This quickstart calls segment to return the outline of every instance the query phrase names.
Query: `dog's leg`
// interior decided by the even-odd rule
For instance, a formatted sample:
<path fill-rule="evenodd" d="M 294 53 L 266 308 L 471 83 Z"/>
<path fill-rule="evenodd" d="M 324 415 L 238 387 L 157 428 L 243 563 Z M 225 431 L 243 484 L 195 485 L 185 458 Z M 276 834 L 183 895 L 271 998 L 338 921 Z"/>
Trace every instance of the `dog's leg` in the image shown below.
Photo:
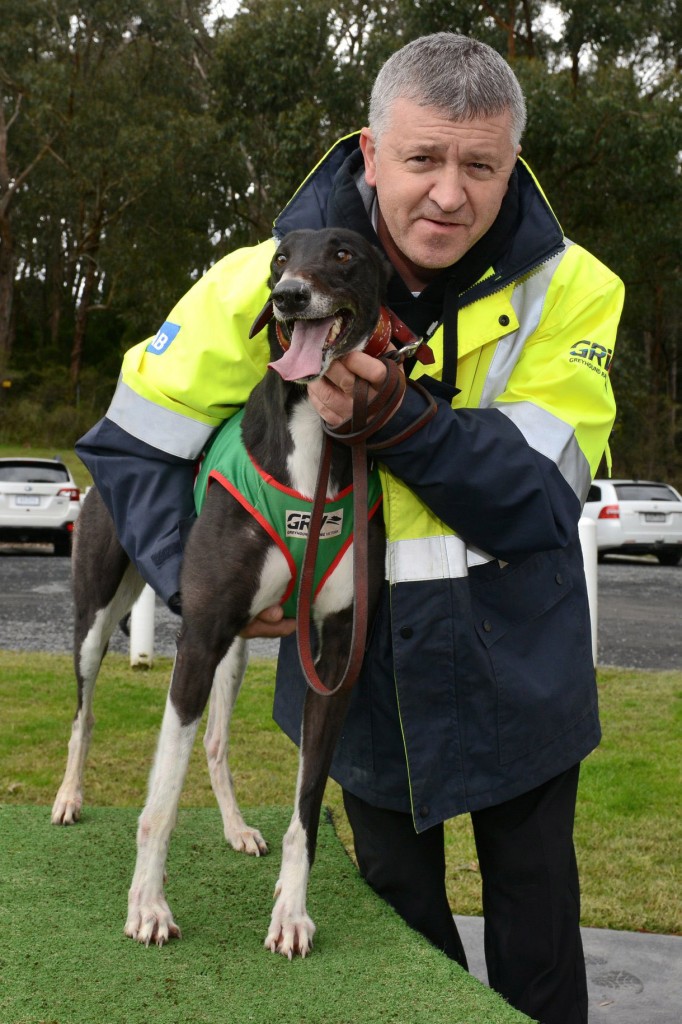
<path fill-rule="evenodd" d="M 89 493 L 78 521 L 72 558 L 75 621 L 74 632 L 74 664 L 78 690 L 78 704 L 69 742 L 66 770 L 52 809 L 51 820 L 54 825 L 74 824 L 80 816 L 83 798 L 83 774 L 94 724 L 93 701 L 96 678 L 110 638 L 118 622 L 130 609 L 142 590 L 145 583 L 131 564 L 117 540 L 113 524 L 97 492 L 93 490 Z"/>
<path fill-rule="evenodd" d="M 258 612 L 274 603 L 285 588 L 289 575 L 286 561 L 259 527 L 255 530 L 249 514 L 222 486 L 211 486 L 202 513 L 190 535 L 185 553 L 181 582 L 183 623 L 154 765 L 150 777 L 147 801 L 139 821 L 136 866 L 129 894 L 126 934 L 148 945 L 151 941 L 159 945 L 180 934 L 164 895 L 163 885 L 165 860 L 193 742 L 220 662 L 224 659 L 239 632 Z M 227 735 L 226 721 L 232 696 L 224 696 L 215 711 L 222 731 Z M 236 696 L 241 669 L 230 683 Z M 240 645 L 237 663 L 244 657 Z M 268 559 L 269 547 L 275 553 Z"/>
<path fill-rule="evenodd" d="M 217 668 L 211 693 L 208 719 L 204 741 L 212 787 L 221 812 L 226 839 L 236 851 L 259 856 L 268 852 L 267 844 L 258 830 L 246 824 L 235 799 L 233 782 L 228 762 L 229 732 L 232 711 L 242 683 L 248 659 L 247 642 L 241 638 L 236 638 L 227 654 Z"/>
<path fill-rule="evenodd" d="M 294 812 L 283 842 L 282 866 L 275 891 L 276 900 L 265 944 L 266 948 L 292 958 L 297 952 L 304 958 L 311 949 L 315 926 L 305 910 L 308 880 L 315 853 L 321 805 L 330 765 L 345 716 L 350 695 L 348 691 L 325 698 L 308 689 L 304 707 L 298 777 Z M 337 624 L 327 621 L 322 640 L 322 655 L 317 667 L 322 679 L 332 680 L 345 662 L 350 631 L 346 612 L 336 618 Z"/>
<path fill-rule="evenodd" d="M 178 804 L 199 720 L 184 725 L 173 703 L 169 692 L 164 714 L 156 755 L 149 781 L 148 798 L 139 821 L 137 837 L 137 861 L 129 895 L 125 934 L 147 945 L 153 942 L 160 946 L 173 937 L 180 937 L 180 930 L 174 920 L 163 890 L 165 861 L 170 837 L 176 821 Z"/>
<path fill-rule="evenodd" d="M 148 946 L 152 942 L 160 946 L 171 938 L 180 936 L 180 929 L 174 920 L 163 890 L 165 862 L 171 835 L 176 822 L 178 805 L 197 729 L 207 701 L 219 657 L 213 657 L 198 644 L 190 642 L 184 624 L 181 633 L 155 757 L 149 781 L 147 800 L 138 823 L 136 865 L 130 889 L 125 934 Z"/>
<path fill-rule="evenodd" d="M 178 647 L 154 763 L 150 776 L 147 801 L 140 817 L 137 836 L 137 860 L 129 895 L 125 934 L 147 945 L 153 942 L 161 946 L 171 938 L 180 936 L 180 929 L 174 920 L 163 890 L 165 861 L 172 831 L 176 823 L 179 800 L 199 722 L 204 711 L 219 664 L 227 659 L 238 629 L 244 625 L 245 612 L 242 605 L 238 618 L 229 603 L 209 602 L 204 588 L 198 584 L 197 574 L 201 571 L 189 548 L 185 559 L 191 568 L 183 575 L 183 626 L 178 639 Z M 233 683 L 236 691 L 240 681 L 244 646 L 238 641 Z M 208 595 L 215 593 L 207 573 L 204 577 Z"/>
<path fill-rule="evenodd" d="M 292 958 L 297 952 L 304 956 L 310 951 L 315 927 L 306 910 L 307 887 L 310 869 L 314 861 L 321 806 L 329 770 L 338 738 L 341 732 L 350 698 L 350 691 L 343 691 L 331 697 L 320 696 L 309 689 L 306 694 L 303 717 L 299 769 L 294 813 L 283 843 L 282 869 L 275 891 L 276 900 L 265 944 L 267 948 Z M 352 629 L 352 553 L 348 552 L 337 569 L 335 583 L 328 583 L 318 596 L 315 606 L 321 643 L 321 653 L 317 666 L 321 679 L 329 683 L 336 682 L 347 661 Z M 368 554 L 368 622 L 373 622 L 382 587 L 384 551 L 384 532 L 382 520 L 376 516 L 370 524 Z"/>

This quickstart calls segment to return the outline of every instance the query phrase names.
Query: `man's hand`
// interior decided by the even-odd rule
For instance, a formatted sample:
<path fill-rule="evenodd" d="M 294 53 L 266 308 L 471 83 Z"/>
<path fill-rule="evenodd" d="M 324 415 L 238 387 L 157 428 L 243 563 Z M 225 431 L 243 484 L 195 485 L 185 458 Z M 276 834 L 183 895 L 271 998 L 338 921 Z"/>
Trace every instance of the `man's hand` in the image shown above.
<path fill-rule="evenodd" d="M 284 618 L 282 607 L 278 605 L 265 609 L 242 630 L 239 635 L 244 639 L 265 638 L 279 638 L 291 635 L 296 629 L 296 620 L 291 618 Z"/>
<path fill-rule="evenodd" d="M 361 352 L 352 352 L 347 356 L 332 363 L 324 377 L 307 384 L 309 398 L 319 415 L 334 429 L 351 417 L 353 405 L 353 391 L 356 377 L 362 378 L 370 382 L 369 401 L 373 398 L 385 380 L 387 372 L 386 367 L 379 359 Z"/>

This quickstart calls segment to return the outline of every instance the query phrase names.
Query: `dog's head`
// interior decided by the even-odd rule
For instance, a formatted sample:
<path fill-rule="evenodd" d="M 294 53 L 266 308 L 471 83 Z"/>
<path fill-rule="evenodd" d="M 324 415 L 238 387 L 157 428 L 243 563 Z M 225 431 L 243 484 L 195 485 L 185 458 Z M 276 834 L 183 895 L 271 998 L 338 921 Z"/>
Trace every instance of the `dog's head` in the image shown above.
<path fill-rule="evenodd" d="M 252 327 L 251 337 L 274 316 L 274 328 L 271 332 L 271 367 L 285 380 L 304 384 L 325 374 L 332 361 L 354 350 L 365 348 L 380 320 L 382 300 L 393 269 L 381 253 L 358 233 L 343 229 L 293 230 L 280 241 L 271 262 L 271 291 L 268 303 Z"/>

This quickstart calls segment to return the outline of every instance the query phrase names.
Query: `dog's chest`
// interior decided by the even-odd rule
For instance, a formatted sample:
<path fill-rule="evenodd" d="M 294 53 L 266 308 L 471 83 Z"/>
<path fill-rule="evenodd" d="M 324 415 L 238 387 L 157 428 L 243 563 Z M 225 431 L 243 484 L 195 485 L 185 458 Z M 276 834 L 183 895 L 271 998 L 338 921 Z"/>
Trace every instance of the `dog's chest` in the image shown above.
<path fill-rule="evenodd" d="M 305 400 L 298 403 L 290 412 L 288 428 L 293 444 L 293 449 L 287 458 L 287 470 L 290 478 L 289 483 L 292 489 L 309 498 L 314 496 L 316 487 L 319 465 L 321 459 L 324 436 L 320 417 L 309 401 Z M 331 473 L 327 488 L 327 498 L 334 498 L 338 492 L 338 486 Z"/>

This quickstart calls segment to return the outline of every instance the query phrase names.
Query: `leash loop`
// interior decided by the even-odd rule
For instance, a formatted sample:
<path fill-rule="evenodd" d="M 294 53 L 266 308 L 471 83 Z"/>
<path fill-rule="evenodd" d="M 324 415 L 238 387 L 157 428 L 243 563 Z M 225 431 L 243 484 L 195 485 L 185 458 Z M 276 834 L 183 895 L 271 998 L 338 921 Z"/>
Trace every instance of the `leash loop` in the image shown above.
<path fill-rule="evenodd" d="M 437 407 L 431 395 L 419 385 L 407 380 L 394 359 L 384 357 L 380 360 L 388 367 L 385 381 L 373 399 L 369 401 L 369 382 L 356 377 L 353 395 L 353 409 L 351 417 L 333 430 L 324 422 L 323 446 L 302 568 L 297 608 L 297 644 L 300 662 L 308 685 L 315 692 L 326 697 L 353 687 L 360 673 L 366 645 L 369 609 L 368 566 L 368 452 L 386 447 L 410 436 L 435 414 Z M 354 595 L 350 649 L 343 675 L 336 685 L 328 686 L 319 677 L 313 656 L 311 625 L 315 566 L 331 464 L 333 440 L 351 446 L 353 489 L 353 573 Z M 368 438 L 386 423 L 402 399 L 408 382 L 427 398 L 427 406 L 423 414 L 412 424 L 393 438 L 373 445 L 368 444 Z"/>
<path fill-rule="evenodd" d="M 361 669 L 366 643 L 368 613 L 368 582 L 367 567 L 368 533 L 367 498 L 368 489 L 366 445 L 362 440 L 352 446 L 353 504 L 353 574 L 354 596 L 351 638 L 349 656 L 341 679 L 333 686 L 327 686 L 318 675 L 312 650 L 311 625 L 315 565 L 319 546 L 319 537 L 330 471 L 333 442 L 331 436 L 325 432 L 322 453 L 302 568 L 297 608 L 297 644 L 300 662 L 309 687 L 320 695 L 331 696 L 354 685 Z M 367 407 L 367 389 L 359 379 L 355 384 L 353 420 L 358 433 L 362 433 Z"/>

